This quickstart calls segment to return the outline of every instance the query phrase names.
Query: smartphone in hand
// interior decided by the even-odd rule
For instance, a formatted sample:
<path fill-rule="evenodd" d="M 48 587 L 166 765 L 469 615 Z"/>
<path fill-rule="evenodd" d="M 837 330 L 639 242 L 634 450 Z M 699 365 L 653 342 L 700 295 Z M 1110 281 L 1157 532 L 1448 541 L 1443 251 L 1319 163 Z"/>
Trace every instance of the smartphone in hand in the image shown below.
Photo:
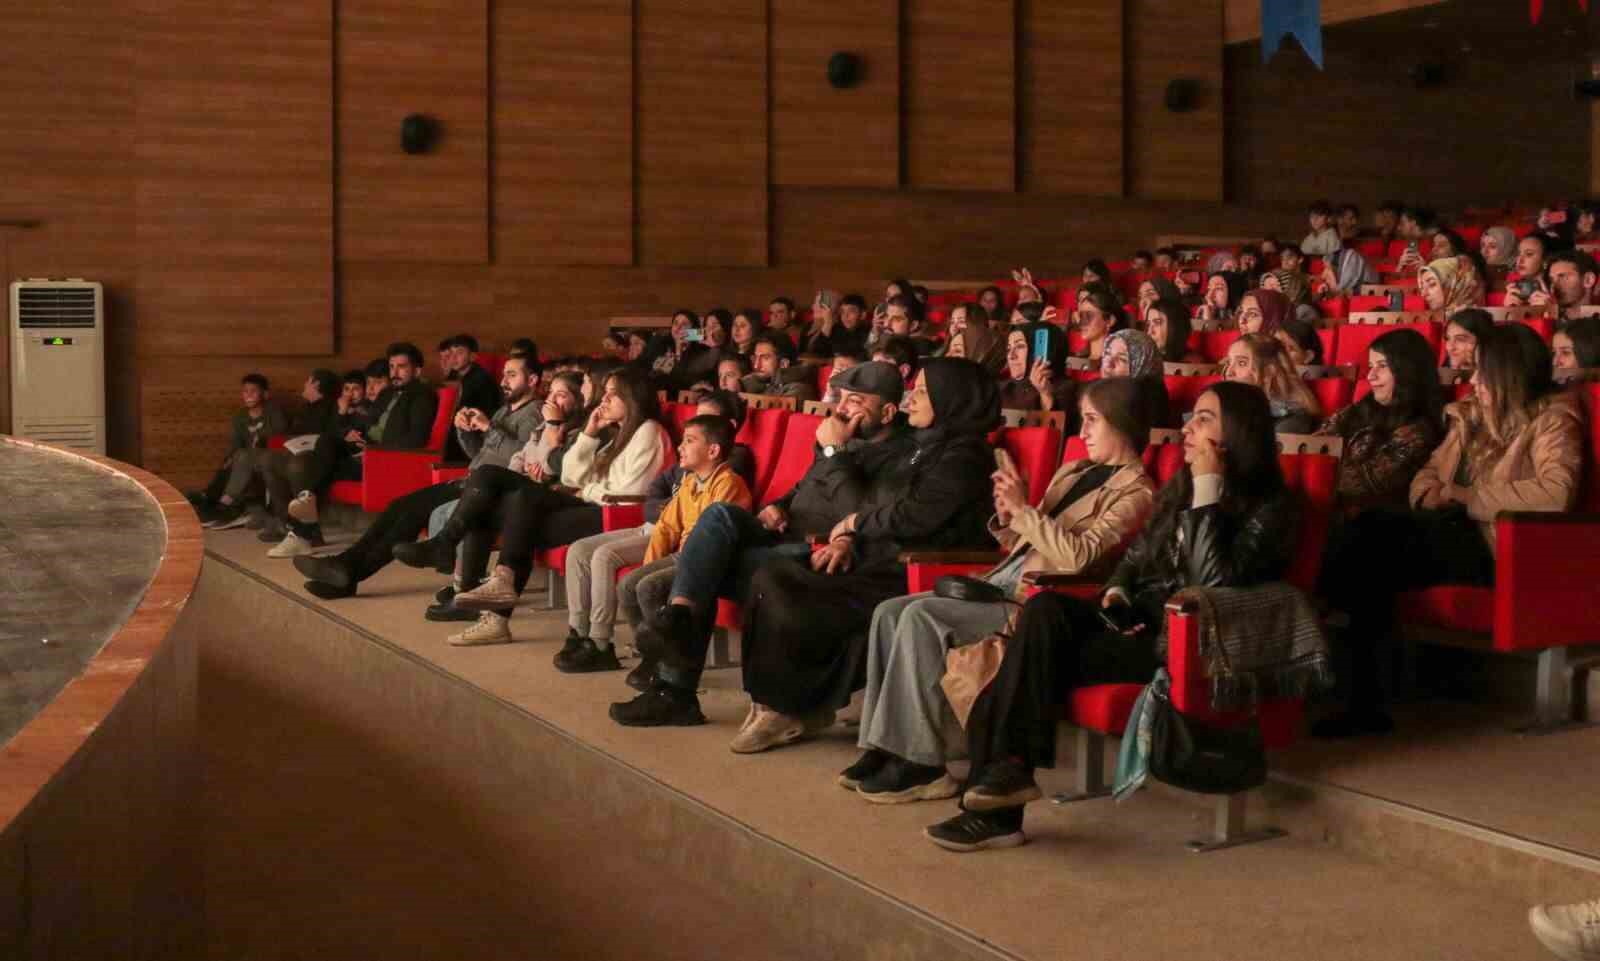
<path fill-rule="evenodd" d="M 1124 634 L 1133 631 L 1141 622 L 1135 610 L 1130 604 L 1115 603 L 1108 607 L 1101 607 L 1098 612 L 1103 623 L 1112 630 Z"/>

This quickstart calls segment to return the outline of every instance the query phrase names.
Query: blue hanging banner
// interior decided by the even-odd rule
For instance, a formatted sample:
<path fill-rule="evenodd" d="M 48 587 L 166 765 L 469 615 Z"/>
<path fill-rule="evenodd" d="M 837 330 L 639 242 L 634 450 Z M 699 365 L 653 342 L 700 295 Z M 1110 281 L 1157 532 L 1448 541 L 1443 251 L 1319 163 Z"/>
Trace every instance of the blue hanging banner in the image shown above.
<path fill-rule="evenodd" d="M 1269 62 L 1279 49 L 1283 37 L 1292 36 L 1297 40 L 1309 58 L 1320 70 L 1324 67 L 1320 15 L 1320 0 L 1262 0 L 1261 14 L 1263 63 Z"/>

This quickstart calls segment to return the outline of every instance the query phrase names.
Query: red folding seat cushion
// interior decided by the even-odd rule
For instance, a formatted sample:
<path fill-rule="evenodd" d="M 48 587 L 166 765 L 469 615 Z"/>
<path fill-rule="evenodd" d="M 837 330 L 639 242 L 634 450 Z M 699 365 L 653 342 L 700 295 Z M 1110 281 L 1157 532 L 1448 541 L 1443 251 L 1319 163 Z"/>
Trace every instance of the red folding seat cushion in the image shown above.
<path fill-rule="evenodd" d="M 1105 734 L 1121 735 L 1125 730 L 1136 700 L 1143 689 L 1143 684 L 1102 684 L 1073 689 L 1068 707 L 1069 717 L 1076 725 Z"/>

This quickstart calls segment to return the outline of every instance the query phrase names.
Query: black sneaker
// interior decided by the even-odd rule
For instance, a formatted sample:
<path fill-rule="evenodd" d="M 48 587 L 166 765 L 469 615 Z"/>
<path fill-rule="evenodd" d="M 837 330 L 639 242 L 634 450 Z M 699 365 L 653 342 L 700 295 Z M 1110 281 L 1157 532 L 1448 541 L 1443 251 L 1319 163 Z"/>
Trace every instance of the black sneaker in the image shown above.
<path fill-rule="evenodd" d="M 245 506 L 239 503 L 217 505 L 209 512 L 209 517 L 203 518 L 203 527 L 214 530 L 224 530 L 245 525 L 248 517 Z"/>
<path fill-rule="evenodd" d="M 865 780 L 878 773 L 894 755 L 877 748 L 870 748 L 855 762 L 840 773 L 836 779 L 838 784 L 848 790 L 857 790 Z"/>
<path fill-rule="evenodd" d="M 449 605 L 453 599 L 457 592 L 454 586 L 448 585 L 436 591 L 434 598 L 435 604 Z"/>
<path fill-rule="evenodd" d="M 571 657 L 589 640 L 583 635 L 579 634 L 576 630 L 569 627 L 569 632 L 565 639 L 562 647 L 555 656 L 555 662 L 558 667 L 563 660 Z"/>
<path fill-rule="evenodd" d="M 947 850 L 965 853 L 988 849 L 1021 846 L 1027 840 L 1019 825 L 1015 827 L 989 813 L 963 811 L 954 817 L 924 829 L 925 836 L 936 845 Z"/>
<path fill-rule="evenodd" d="M 629 672 L 625 679 L 626 684 L 630 687 L 641 692 L 647 691 L 655 680 L 657 675 L 658 659 L 645 653 L 636 667 Z"/>
<path fill-rule="evenodd" d="M 609 709 L 609 716 L 616 722 L 625 726 L 696 726 L 706 723 L 696 695 L 658 682 L 630 701 L 613 703 Z"/>
<path fill-rule="evenodd" d="M 1042 797 L 1042 793 L 1033 776 L 1015 761 L 1005 760 L 989 766 L 976 783 L 963 794 L 962 805 L 966 810 L 977 812 L 1019 807 Z"/>
<path fill-rule="evenodd" d="M 948 799 L 959 793 L 959 784 L 949 775 L 944 767 L 917 764 L 891 754 L 877 772 L 862 780 L 857 789 L 862 798 L 875 803 L 889 804 Z"/>
<path fill-rule="evenodd" d="M 1389 715 L 1381 711 L 1349 711 L 1315 722 L 1310 728 L 1312 736 L 1327 739 L 1335 739 L 1388 734 L 1394 730 L 1394 722 Z"/>
<path fill-rule="evenodd" d="M 340 586 L 316 580 L 306 582 L 304 586 L 307 592 L 321 599 L 328 600 L 340 599 L 353 596 L 357 593 L 354 585 Z"/>
<path fill-rule="evenodd" d="M 393 546 L 392 555 L 395 560 L 414 568 L 436 568 L 447 562 L 453 571 L 455 555 L 455 544 L 436 537 L 427 540 L 406 542 Z"/>
<path fill-rule="evenodd" d="M 425 611 L 425 619 L 432 622 L 476 622 L 479 618 L 479 612 L 462 608 L 457 608 L 451 603 L 440 604 L 436 603 L 428 606 Z"/>
<path fill-rule="evenodd" d="M 349 595 L 354 593 L 354 579 L 347 565 L 337 557 L 321 557 L 306 555 L 293 558 L 294 566 L 299 572 L 310 580 L 341 589 L 349 589 Z"/>
<path fill-rule="evenodd" d="M 589 673 L 620 670 L 622 666 L 616 656 L 614 649 L 609 645 L 602 648 L 589 638 L 582 638 L 582 643 L 574 652 L 566 656 L 558 652 L 555 658 L 555 667 L 563 673 Z"/>

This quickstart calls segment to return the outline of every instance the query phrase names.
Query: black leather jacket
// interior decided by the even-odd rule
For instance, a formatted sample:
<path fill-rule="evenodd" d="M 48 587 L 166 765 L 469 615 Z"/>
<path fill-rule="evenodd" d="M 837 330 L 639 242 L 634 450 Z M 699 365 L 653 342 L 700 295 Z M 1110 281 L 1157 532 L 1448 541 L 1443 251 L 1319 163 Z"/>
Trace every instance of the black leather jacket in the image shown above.
<path fill-rule="evenodd" d="M 1153 522 L 1133 541 L 1106 586 L 1119 589 L 1127 595 L 1143 621 L 1165 633 L 1164 603 L 1184 587 L 1250 586 L 1282 579 L 1290 566 L 1298 519 L 1298 498 L 1287 489 L 1272 498 L 1233 511 L 1221 504 L 1179 510 L 1176 526 Z M 1170 533 L 1157 542 L 1158 528 L 1166 528 Z"/>

